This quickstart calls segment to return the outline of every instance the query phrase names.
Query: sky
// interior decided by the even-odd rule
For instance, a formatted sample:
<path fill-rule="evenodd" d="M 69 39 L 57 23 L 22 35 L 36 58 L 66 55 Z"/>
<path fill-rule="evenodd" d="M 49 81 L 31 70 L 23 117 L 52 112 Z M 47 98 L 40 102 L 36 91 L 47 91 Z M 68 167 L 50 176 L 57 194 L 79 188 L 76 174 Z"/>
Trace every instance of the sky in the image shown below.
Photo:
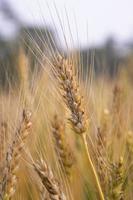
<path fill-rule="evenodd" d="M 2 0 L 8 2 L 11 7 L 22 21 L 27 24 L 46 25 L 52 25 L 54 29 L 58 31 L 58 35 L 63 42 L 64 34 L 69 44 L 75 46 L 82 45 L 84 46 L 90 44 L 99 44 L 103 42 L 107 38 L 111 36 L 115 37 L 118 41 L 122 41 L 133 40 L 133 0 Z"/>

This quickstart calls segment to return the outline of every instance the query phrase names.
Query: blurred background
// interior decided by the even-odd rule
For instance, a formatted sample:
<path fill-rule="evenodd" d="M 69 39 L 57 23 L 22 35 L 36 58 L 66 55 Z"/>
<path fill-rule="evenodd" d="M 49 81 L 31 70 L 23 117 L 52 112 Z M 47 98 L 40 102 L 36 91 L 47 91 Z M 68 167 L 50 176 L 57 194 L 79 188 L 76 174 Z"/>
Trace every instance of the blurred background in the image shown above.
<path fill-rule="evenodd" d="M 132 10 L 133 6 L 133 0 L 103 0 L 99 1 L 95 0 L 92 1 L 88 0 L 13 0 L 0 0 L 0 79 L 0 85 L 9 88 L 9 83 L 13 83 L 18 79 L 17 75 L 18 57 L 20 50 L 20 46 L 24 48 L 26 53 L 28 53 L 31 67 L 36 66 L 35 64 L 41 59 L 38 48 L 46 55 L 50 57 L 51 51 L 51 47 L 56 53 L 57 49 L 65 54 L 69 54 L 71 52 L 80 52 L 84 69 L 93 62 L 96 73 L 98 75 L 106 71 L 111 78 L 115 77 L 121 68 L 125 68 L 131 80 L 133 76 L 133 16 Z"/>

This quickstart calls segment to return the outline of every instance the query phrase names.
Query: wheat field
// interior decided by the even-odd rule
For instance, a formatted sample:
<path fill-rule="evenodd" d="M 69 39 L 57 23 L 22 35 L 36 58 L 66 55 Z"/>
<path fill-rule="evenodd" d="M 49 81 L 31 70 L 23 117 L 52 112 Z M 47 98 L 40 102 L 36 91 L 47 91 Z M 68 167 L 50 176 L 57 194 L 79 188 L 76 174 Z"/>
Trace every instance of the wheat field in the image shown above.
<path fill-rule="evenodd" d="M 85 73 L 82 63 L 79 56 L 80 52 L 67 52 L 67 55 L 57 49 L 53 48 L 51 43 L 50 50 L 50 55 L 42 51 L 36 46 L 37 51 L 41 58 L 38 55 L 38 63 L 32 63 L 29 56 L 21 45 L 17 58 L 17 70 L 19 77 L 19 81 L 13 86 L 9 83 L 9 89 L 6 91 L 1 88 L 0 99 L 0 198 L 2 200 L 70 200 L 132 200 L 133 196 L 133 105 L 133 96 L 131 72 L 132 67 L 121 68 L 115 77 L 111 78 L 105 73 L 99 76 L 95 74 L 94 65 L 89 65 Z M 47 46 L 47 37 L 44 42 Z M 131 66 L 133 62 L 128 62 Z M 34 67 L 32 71 L 30 67 Z M 35 56 L 33 51 L 33 57 Z"/>

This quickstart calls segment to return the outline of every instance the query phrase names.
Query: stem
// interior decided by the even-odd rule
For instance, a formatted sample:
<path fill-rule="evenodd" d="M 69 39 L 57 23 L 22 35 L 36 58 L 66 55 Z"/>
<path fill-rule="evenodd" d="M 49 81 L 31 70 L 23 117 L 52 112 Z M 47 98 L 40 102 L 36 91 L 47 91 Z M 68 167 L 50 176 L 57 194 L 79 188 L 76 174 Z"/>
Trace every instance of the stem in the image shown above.
<path fill-rule="evenodd" d="M 82 137 L 86 152 L 89 163 L 92 171 L 92 173 L 94 177 L 97 189 L 99 194 L 100 200 L 104 200 L 104 196 L 101 188 L 100 182 L 98 176 L 96 172 L 96 170 L 91 159 L 90 154 L 88 148 L 86 137 L 86 134 L 83 134 Z"/>

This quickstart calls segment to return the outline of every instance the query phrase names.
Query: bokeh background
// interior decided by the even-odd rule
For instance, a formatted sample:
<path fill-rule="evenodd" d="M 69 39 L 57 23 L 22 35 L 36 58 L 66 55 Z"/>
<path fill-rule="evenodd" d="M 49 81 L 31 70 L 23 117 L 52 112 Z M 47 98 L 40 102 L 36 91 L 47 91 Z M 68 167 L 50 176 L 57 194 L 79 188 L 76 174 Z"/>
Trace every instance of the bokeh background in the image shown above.
<path fill-rule="evenodd" d="M 133 51 L 133 15 L 132 10 L 133 4 L 133 0 L 103 0 L 99 1 L 93 0 L 94 1 L 86 0 L 34 0 L 0 0 L 0 77 L 1 85 L 8 88 L 8 83 L 14 82 L 17 77 L 17 71 L 15 66 L 17 66 L 17 57 L 20 46 L 24 45 L 25 50 L 29 53 L 29 57 L 35 53 L 34 60 L 32 56 L 32 67 L 40 58 L 37 50 L 37 46 L 48 56 L 52 46 L 55 52 L 58 47 L 59 50 L 68 54 L 68 52 L 76 52 L 80 51 L 82 58 L 84 68 L 92 63 L 92 53 L 94 57 L 93 63 L 96 73 L 100 74 L 106 71 L 113 78 L 121 68 L 126 67 L 132 80 L 133 71 L 132 69 Z"/>

